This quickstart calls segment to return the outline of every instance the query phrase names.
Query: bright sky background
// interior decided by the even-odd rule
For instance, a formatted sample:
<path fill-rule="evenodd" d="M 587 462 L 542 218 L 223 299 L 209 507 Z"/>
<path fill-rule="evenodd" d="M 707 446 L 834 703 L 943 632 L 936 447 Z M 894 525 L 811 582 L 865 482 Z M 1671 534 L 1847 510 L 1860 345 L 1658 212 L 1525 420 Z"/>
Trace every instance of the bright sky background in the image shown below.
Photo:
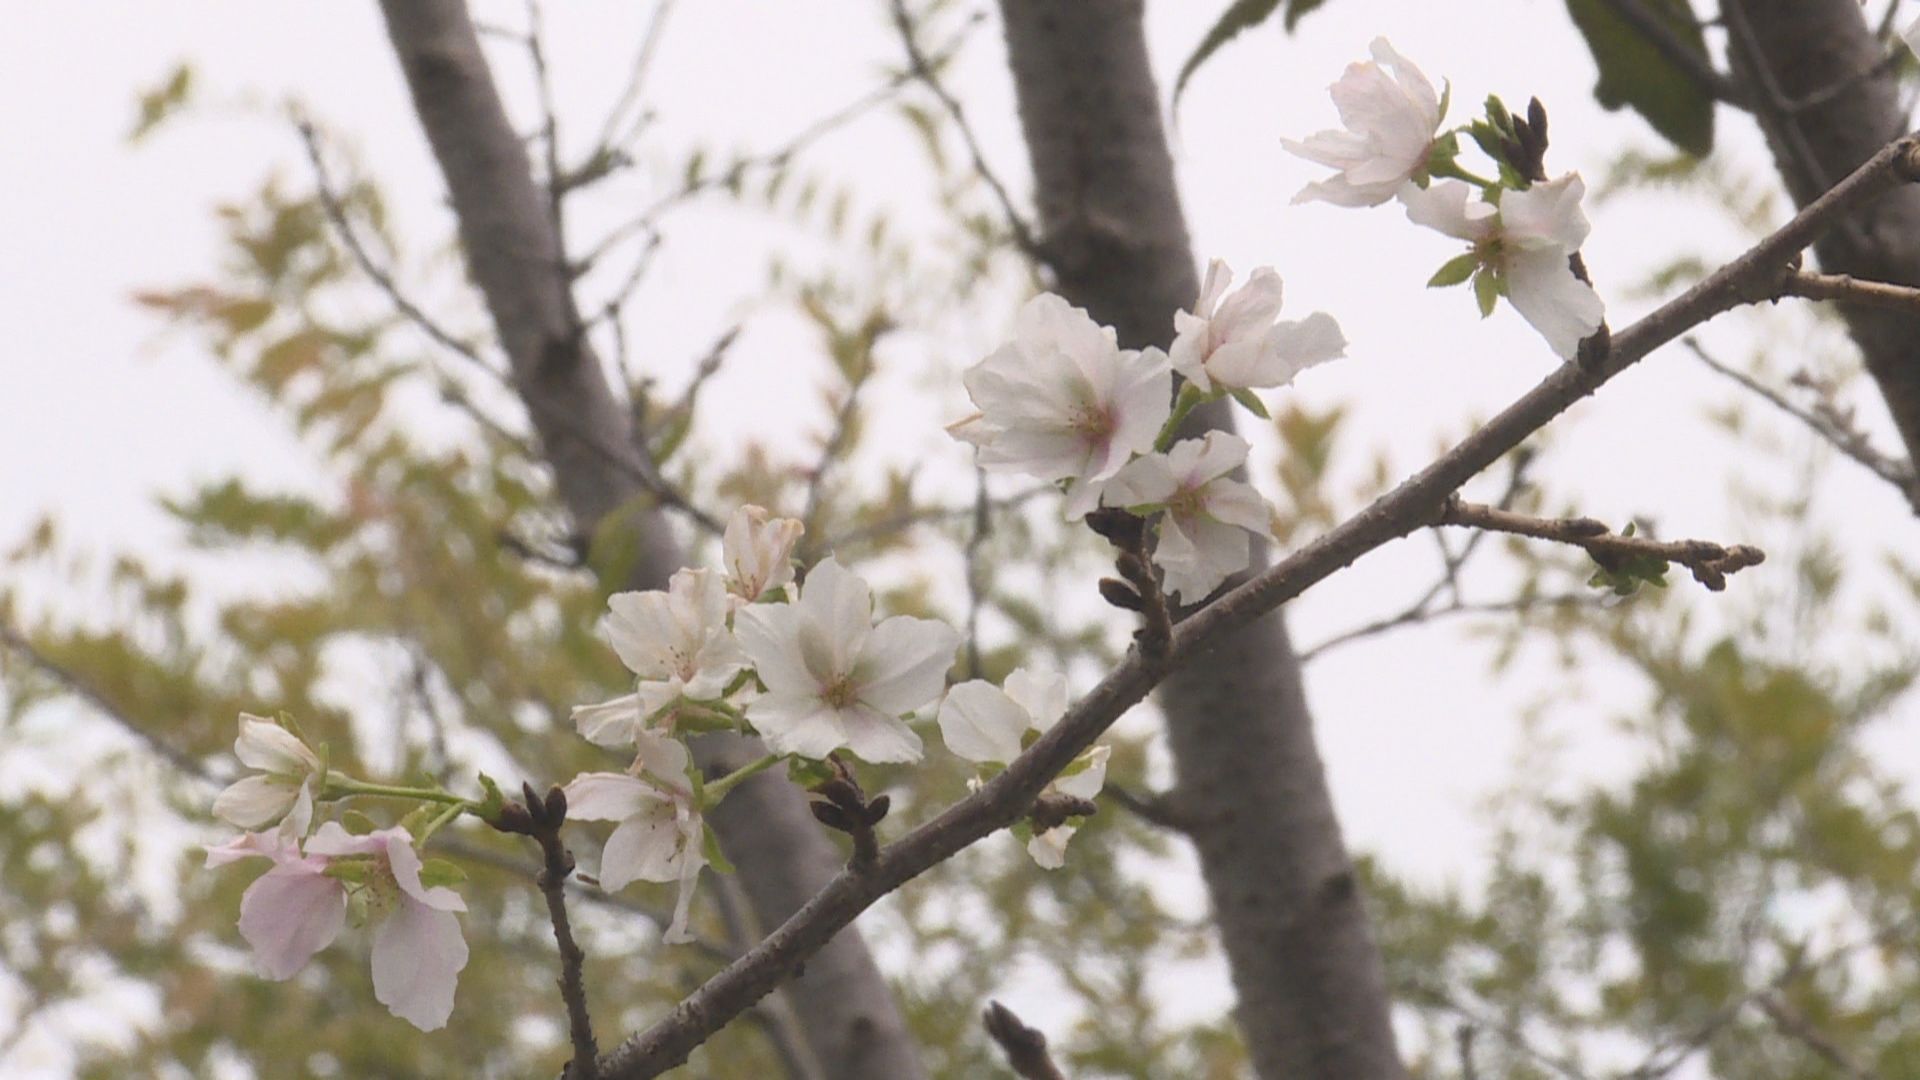
<path fill-rule="evenodd" d="M 56 511 L 73 542 L 103 550 L 162 551 L 176 539 L 150 499 L 238 469 L 261 484 L 311 485 L 316 474 L 305 452 L 249 392 L 127 300 L 132 290 L 210 277 L 220 246 L 211 206 L 249 193 L 273 170 L 297 189 L 309 181 L 297 141 L 287 125 L 235 113 L 191 120 L 134 149 L 124 144 L 137 96 L 189 58 L 208 100 L 299 98 L 383 185 L 415 256 L 442 248 L 452 221 L 373 4 L 203 2 L 191 5 L 1 4 L 13 31 L 0 40 L 0 90 L 11 103 L 0 238 L 0 544 L 13 544 L 36 516 Z M 1381 32 L 1436 80 L 1451 78 L 1456 121 L 1491 91 L 1516 104 L 1538 94 L 1553 115 L 1550 166 L 1597 177 L 1622 146 L 1660 147 L 1637 117 L 1602 112 L 1591 102 L 1592 65 L 1558 1 L 1480 0 L 1465 20 L 1458 4 L 1342 1 L 1306 19 L 1295 37 L 1262 28 L 1226 49 L 1196 77 L 1179 116 L 1178 171 L 1198 259 L 1221 256 L 1242 272 L 1270 263 L 1287 279 L 1289 312 L 1331 311 L 1352 340 L 1348 359 L 1305 376 L 1298 391 L 1314 403 L 1350 402 L 1352 447 L 1385 446 L 1399 476 L 1548 372 L 1555 359 L 1510 308 L 1481 323 L 1465 290 L 1426 292 L 1422 283 L 1455 249 L 1389 207 L 1367 212 L 1287 203 L 1319 169 L 1283 154 L 1278 140 L 1332 125 L 1324 87 Z M 1429 881 L 1474 882 L 1487 851 L 1476 803 L 1510 774 L 1522 703 L 1535 700 L 1556 676 L 1538 663 L 1499 683 L 1458 626 L 1403 633 L 1332 654 L 1309 673 L 1322 744 L 1349 842 Z M 703 0 L 676 9 L 648 94 L 659 117 L 647 150 L 667 162 L 694 145 L 768 149 L 872 87 L 899 49 L 877 3 Z M 1561 423 L 1535 477 L 1610 523 L 1644 513 L 1670 535 L 1748 541 L 1726 495 L 1742 451 L 1701 417 L 1736 391 L 1672 348 L 1630 372 Z M 764 221 L 745 214 L 698 211 L 677 219 L 636 311 L 643 361 L 670 387 L 763 286 Z M 1638 195 L 1589 210 L 1596 226 L 1586 254 L 1617 327 L 1648 307 L 1625 287 L 1682 245 L 1718 257 L 1738 252 L 1739 236 L 1700 205 Z M 790 361 L 813 350 L 791 318 L 757 319 L 705 400 L 704 438 L 799 437 L 790 402 L 810 394 L 821 373 Z M 560 105 L 578 149 L 618 93 L 651 4 L 549 3 L 549 43 Z M 905 127 L 884 110 L 815 146 L 806 164 L 928 228 L 932 189 Z M 1371 557 L 1294 605 L 1295 637 L 1307 645 L 1408 603 L 1432 579 L 1432 544 L 1418 537 Z M 995 19 L 975 33 L 954 81 L 995 167 L 1024 194 L 1028 173 Z M 1920 530 L 1890 490 L 1844 462 L 1826 474 L 1815 518 L 1849 522 L 1866 544 L 1912 548 Z M 957 383 L 905 379 L 884 428 L 908 452 L 962 470 L 967 457 L 937 430 L 966 407 Z M 1632 764 L 1604 732 L 1606 717 L 1639 697 L 1550 713 L 1588 775 L 1618 775 Z M 1222 3 L 1150 4 L 1150 32 L 1163 86 Z M 574 215 L 574 243 L 589 241 L 648 196 L 632 184 Z M 1722 111 L 1722 140 L 1733 161 L 1771 175 L 1750 122 Z M 501 44 L 495 73 L 524 118 L 531 100 L 522 56 Z M 1741 314 L 1705 336 L 1737 360 L 1761 319 Z M 998 325 L 933 350 L 961 362 L 992 347 Z M 1864 394 L 1861 420 L 1895 446 L 1878 402 Z M 521 4 L 488 2 L 481 17 L 518 26 Z M 1917 724 L 1907 716 L 1879 736 L 1909 745 Z M 1481 599 L 1500 598 L 1498 575 L 1485 577 Z"/>

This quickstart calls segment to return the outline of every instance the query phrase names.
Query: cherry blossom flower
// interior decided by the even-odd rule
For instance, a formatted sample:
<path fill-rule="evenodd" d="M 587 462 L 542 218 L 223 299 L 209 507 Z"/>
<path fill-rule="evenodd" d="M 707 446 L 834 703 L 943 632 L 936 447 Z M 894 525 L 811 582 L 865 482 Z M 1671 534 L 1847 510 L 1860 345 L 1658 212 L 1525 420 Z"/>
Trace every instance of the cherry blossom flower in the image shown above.
<path fill-rule="evenodd" d="M 1394 198 L 1403 184 L 1425 172 L 1442 116 L 1443 106 L 1430 81 L 1418 68 L 1397 53 L 1383 36 L 1371 42 L 1372 61 L 1352 63 L 1329 90 L 1346 130 L 1324 130 L 1303 141 L 1281 140 L 1290 153 L 1339 170 L 1333 177 L 1308 184 L 1292 201 L 1298 203 L 1317 199 L 1345 207 L 1378 206 Z"/>
<path fill-rule="evenodd" d="M 291 732 L 270 720 L 244 713 L 239 717 L 239 730 L 234 753 L 245 766 L 260 771 L 260 775 L 249 775 L 228 786 L 216 797 L 213 809 L 216 816 L 243 829 L 256 829 L 287 818 L 296 835 L 304 835 L 311 818 L 315 782 L 324 767 L 318 755 Z"/>
<path fill-rule="evenodd" d="M 372 945 L 372 972 L 376 998 L 395 1015 L 428 1032 L 444 1026 L 451 1014 L 457 975 L 469 959 L 455 912 L 465 911 L 464 901 L 449 887 L 423 885 L 421 860 L 406 829 L 394 827 L 355 837 L 335 822 L 326 822 L 304 847 L 269 833 L 252 834 L 208 852 L 209 867 L 252 855 L 269 857 L 276 865 L 245 890 L 238 927 L 266 978 L 288 980 L 337 937 L 346 920 L 350 893 L 364 901 L 369 917 L 379 922 Z M 335 864 L 350 860 L 356 872 L 345 873 Z"/>
<path fill-rule="evenodd" d="M 979 764 L 1005 766 L 1023 750 L 1029 736 L 1048 732 L 1065 714 L 1069 701 L 1065 677 L 1017 669 L 1005 679 L 1004 689 L 979 679 L 953 686 L 941 706 L 937 719 L 944 741 L 951 752 Z M 1042 792 L 1089 800 L 1103 788 L 1111 748 L 1101 744 L 1082 753 Z M 1034 836 L 1027 846 L 1030 856 L 1044 868 L 1055 869 L 1063 865 L 1066 846 L 1077 826 L 1063 823 Z"/>
<path fill-rule="evenodd" d="M 1171 411 L 1171 376 L 1161 350 L 1120 350 L 1114 329 L 1096 324 L 1085 311 L 1050 293 L 1032 298 L 1016 316 L 1014 339 L 971 368 L 963 378 L 968 393 L 979 412 L 948 427 L 952 435 L 979 447 L 979 464 L 990 470 L 1015 472 L 1067 483 L 1068 519 L 1077 520 L 1099 504 L 1099 488 L 1135 454 L 1149 450 Z"/>
<path fill-rule="evenodd" d="M 818 759 L 843 746 L 869 762 L 913 762 L 921 756 L 921 740 L 900 717 L 939 697 L 960 637 L 952 628 L 934 620 L 895 615 L 873 626 L 871 592 L 867 583 L 829 557 L 811 570 L 794 604 L 756 605 L 738 613 L 736 635 L 768 691 L 747 706 L 747 719 L 775 752 Z"/>
<path fill-rule="evenodd" d="M 723 555 L 728 578 L 727 587 L 736 604 L 756 601 L 772 589 L 785 585 L 793 580 L 792 550 L 805 528 L 799 520 L 772 517 L 761 507 L 746 504 L 735 511 L 723 532 Z"/>
<path fill-rule="evenodd" d="M 601 887 L 614 892 L 637 880 L 679 884 L 673 919 L 662 936 L 667 943 L 687 943 L 694 939 L 687 929 L 691 901 L 701 869 L 706 865 L 704 823 L 691 789 L 682 782 L 669 782 L 628 774 L 598 772 L 579 775 L 565 787 L 569 819 L 619 821 L 603 848 L 599 876 Z"/>
<path fill-rule="evenodd" d="M 1243 286 L 1229 295 L 1225 292 L 1234 275 L 1225 262 L 1215 259 L 1208 266 L 1204 287 L 1192 311 L 1175 313 L 1177 335 L 1168 353 L 1172 368 L 1205 393 L 1285 386 L 1303 369 L 1342 355 L 1347 342 L 1332 317 L 1318 311 L 1301 321 L 1276 322 L 1282 306 L 1282 278 L 1268 266 L 1256 269 Z"/>
<path fill-rule="evenodd" d="M 1164 571 L 1167 588 L 1185 603 L 1197 602 L 1250 563 L 1248 533 L 1265 538 L 1270 535 L 1270 512 L 1264 500 L 1249 485 L 1228 475 L 1243 465 L 1249 452 L 1246 441 L 1226 432 L 1212 432 L 1200 439 L 1182 440 L 1164 454 L 1151 454 L 1135 460 L 1108 484 L 1103 501 L 1111 506 L 1162 510 L 1152 561 Z"/>
<path fill-rule="evenodd" d="M 641 742 L 658 748 L 655 741 L 672 728 L 671 715 L 656 725 L 656 715 L 679 700 L 710 701 L 720 699 L 735 676 L 745 667 L 745 660 L 726 624 L 730 606 L 724 582 L 718 574 L 704 569 L 683 569 L 674 574 L 666 591 L 624 592 L 609 597 L 610 614 L 604 627 L 611 644 L 627 667 L 638 676 L 635 692 L 599 704 L 575 707 L 571 715 L 581 735 L 602 746 L 622 746 Z"/>
<path fill-rule="evenodd" d="M 1605 307 L 1591 286 L 1574 275 L 1569 262 L 1591 230 L 1580 204 L 1586 189 L 1578 173 L 1570 173 L 1555 180 L 1502 194 L 1498 204 L 1469 199 L 1471 188 L 1457 179 L 1436 183 L 1423 190 L 1409 183 L 1400 194 L 1410 219 L 1472 244 L 1471 254 L 1481 267 L 1494 274 L 1516 311 L 1540 332 L 1559 356 L 1572 360 L 1581 341 L 1600 329 Z"/>

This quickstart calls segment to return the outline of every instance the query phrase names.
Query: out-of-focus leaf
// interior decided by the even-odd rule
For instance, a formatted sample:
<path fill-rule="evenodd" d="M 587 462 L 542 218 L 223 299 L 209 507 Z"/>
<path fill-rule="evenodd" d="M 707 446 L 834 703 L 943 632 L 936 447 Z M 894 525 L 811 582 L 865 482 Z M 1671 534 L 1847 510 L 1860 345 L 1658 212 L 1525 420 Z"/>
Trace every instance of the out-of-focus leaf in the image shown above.
<path fill-rule="evenodd" d="M 1605 0 L 1567 0 L 1568 10 L 1595 59 L 1599 74 L 1595 90 L 1596 101 L 1609 110 L 1628 107 L 1641 114 L 1659 134 L 1690 154 L 1703 157 L 1711 151 L 1714 137 L 1714 99 L 1700 84 L 1659 50 L 1644 34 L 1621 18 Z M 1645 9 L 1705 63 L 1709 62 L 1701 25 L 1688 0 L 1645 0 Z"/>

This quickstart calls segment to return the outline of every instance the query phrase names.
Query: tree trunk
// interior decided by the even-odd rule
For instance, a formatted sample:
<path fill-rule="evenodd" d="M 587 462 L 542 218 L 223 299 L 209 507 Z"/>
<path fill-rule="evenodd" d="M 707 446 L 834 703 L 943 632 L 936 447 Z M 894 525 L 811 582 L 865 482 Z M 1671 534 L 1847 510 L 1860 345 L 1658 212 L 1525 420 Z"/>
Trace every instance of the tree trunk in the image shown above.
<path fill-rule="evenodd" d="M 1725 14 L 1735 75 L 1764 131 L 1774 160 L 1796 205 L 1804 206 L 1908 128 L 1894 68 L 1883 64 L 1888 47 L 1874 37 L 1856 0 L 1727 0 Z M 1814 249 L 1823 270 L 1900 284 L 1920 286 L 1920 187 L 1905 185 L 1861 209 L 1817 242 Z M 1911 460 L 1920 461 L 1920 322 L 1908 314 L 1845 304 L 1840 309 L 1867 367 L 1888 405 Z"/>
<path fill-rule="evenodd" d="M 582 531 L 594 531 L 609 513 L 626 513 L 637 551 L 627 588 L 663 588 L 685 555 L 660 511 L 629 509 L 646 501 L 640 478 L 650 466 L 634 440 L 630 417 L 614 394 L 582 330 L 565 262 L 565 249 L 545 189 L 536 181 L 523 143 L 504 110 L 463 0 L 382 0 L 383 14 L 422 125 L 448 185 L 471 276 L 481 289 L 512 367 L 511 374 L 552 467 L 561 499 Z M 815 1057 L 832 1077 L 850 1080 L 909 1080 L 926 1075 L 892 994 L 858 934 L 849 928 L 811 960 L 804 975 L 792 984 L 793 1003 Z M 842 856 L 812 818 L 803 795 L 782 777 L 766 775 L 741 785 L 713 815 L 713 823 L 763 927 L 780 925 L 836 872 Z M 747 757 L 746 743 L 706 740 L 695 751 L 704 764 Z"/>
<path fill-rule="evenodd" d="M 1172 800 L 1198 850 L 1238 999 L 1237 1018 L 1259 1075 L 1270 1080 L 1397 1080 L 1405 1075 L 1395 1046 L 1384 975 L 1329 795 L 1302 687 L 1300 667 L 1278 611 L 1181 669 L 1161 692 L 1179 779 Z M 1192 305 L 1198 286 L 1143 34 L 1141 0 L 1002 0 L 1011 67 L 1035 177 L 1044 248 L 1063 295 L 1112 326 L 1127 347 L 1170 344 L 1175 311 Z M 1230 429 L 1231 412 L 1215 406 L 1199 418 L 1208 427 Z"/>

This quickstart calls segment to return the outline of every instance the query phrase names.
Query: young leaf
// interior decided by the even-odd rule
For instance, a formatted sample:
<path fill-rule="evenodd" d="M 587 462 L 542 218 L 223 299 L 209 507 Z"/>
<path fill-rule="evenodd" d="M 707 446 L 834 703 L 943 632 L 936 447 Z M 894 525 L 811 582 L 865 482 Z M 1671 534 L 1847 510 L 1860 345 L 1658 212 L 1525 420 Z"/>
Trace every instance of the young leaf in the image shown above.
<path fill-rule="evenodd" d="M 1475 272 L 1479 265 L 1477 257 L 1471 253 L 1465 253 L 1448 261 L 1431 277 L 1427 284 L 1429 288 L 1449 287 L 1466 282 Z"/>
<path fill-rule="evenodd" d="M 1495 308 L 1501 290 L 1499 280 L 1495 274 L 1483 268 L 1474 274 L 1473 279 L 1474 290 L 1482 318 L 1490 317 Z"/>

